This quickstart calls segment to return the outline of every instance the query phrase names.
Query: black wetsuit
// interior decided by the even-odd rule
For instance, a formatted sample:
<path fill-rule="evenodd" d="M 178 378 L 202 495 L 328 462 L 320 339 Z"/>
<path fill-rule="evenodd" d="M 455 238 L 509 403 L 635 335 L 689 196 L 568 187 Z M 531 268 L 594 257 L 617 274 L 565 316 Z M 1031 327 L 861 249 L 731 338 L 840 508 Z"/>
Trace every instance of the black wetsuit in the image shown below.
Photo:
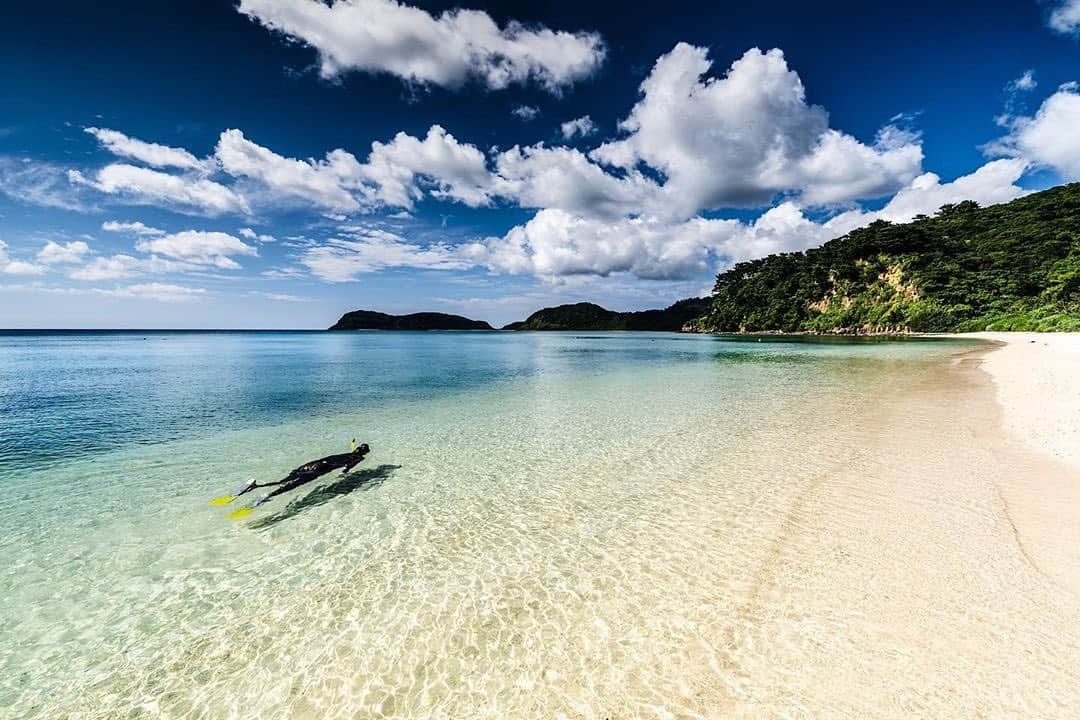
<path fill-rule="evenodd" d="M 366 443 L 361 445 L 352 452 L 328 456 L 305 464 L 293 470 L 283 479 L 276 482 L 259 485 L 252 485 L 251 489 L 258 487 L 279 486 L 274 490 L 261 498 L 255 503 L 258 505 L 277 495 L 287 492 L 339 468 L 347 472 L 362 461 L 370 449 Z"/>

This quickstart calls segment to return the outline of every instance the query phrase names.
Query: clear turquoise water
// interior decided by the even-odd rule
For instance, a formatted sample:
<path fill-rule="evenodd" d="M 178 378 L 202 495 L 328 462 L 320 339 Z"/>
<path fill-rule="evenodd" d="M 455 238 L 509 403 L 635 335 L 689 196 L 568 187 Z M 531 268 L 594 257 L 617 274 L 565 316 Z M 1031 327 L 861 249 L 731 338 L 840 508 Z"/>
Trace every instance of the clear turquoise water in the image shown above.
<path fill-rule="evenodd" d="M 742 570 L 762 548 L 754 529 L 774 512 L 766 499 L 851 455 L 850 436 L 875 398 L 916 385 L 966 344 L 946 342 L 758 342 L 671 334 L 327 333 L 164 333 L 0 334 L 0 486 L 5 515 L 0 535 L 0 715 L 15 717 L 524 717 L 586 716 L 685 703 L 685 677 L 703 662 L 686 638 L 695 611 L 738 589 Z M 207 500 L 231 491 L 247 478 L 276 479 L 306 460 L 346 449 L 353 435 L 374 448 L 361 470 L 308 485 L 234 523 Z"/>

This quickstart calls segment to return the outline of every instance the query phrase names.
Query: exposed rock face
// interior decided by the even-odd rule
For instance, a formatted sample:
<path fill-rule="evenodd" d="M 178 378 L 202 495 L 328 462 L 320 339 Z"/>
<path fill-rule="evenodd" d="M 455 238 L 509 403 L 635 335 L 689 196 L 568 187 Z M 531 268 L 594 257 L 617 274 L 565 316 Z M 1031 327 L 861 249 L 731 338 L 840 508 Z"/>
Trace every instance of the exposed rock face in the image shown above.
<path fill-rule="evenodd" d="M 425 312 L 402 315 L 392 315 L 374 311 L 359 310 L 345 313 L 329 330 L 333 331 L 346 330 L 494 330 L 489 324 L 483 321 L 473 320 L 461 316 L 434 312 Z"/>

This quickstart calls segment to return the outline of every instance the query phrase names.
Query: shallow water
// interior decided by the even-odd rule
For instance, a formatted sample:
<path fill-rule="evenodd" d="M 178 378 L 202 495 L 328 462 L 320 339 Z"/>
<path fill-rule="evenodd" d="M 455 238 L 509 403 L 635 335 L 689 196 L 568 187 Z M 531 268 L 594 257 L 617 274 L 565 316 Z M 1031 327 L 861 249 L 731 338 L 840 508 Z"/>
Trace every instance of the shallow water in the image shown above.
<path fill-rule="evenodd" d="M 1021 455 L 995 449 L 990 395 L 948 361 L 970 345 L 951 342 L 778 343 L 663 334 L 247 333 L 0 335 L 0 477 L 6 512 L 0 535 L 0 709 L 12 717 L 296 717 L 508 718 L 900 716 L 912 714 L 1064 716 L 1076 694 L 1076 603 L 1016 550 L 987 468 L 1026 470 Z M 233 490 L 248 477 L 273 480 L 310 458 L 344 450 L 354 435 L 374 449 L 359 470 L 300 488 L 236 523 L 206 500 Z M 971 646 L 970 654 L 942 644 L 952 633 Z M 960 410 L 981 397 L 980 419 Z M 1007 659 L 1013 651 L 1026 655 L 1024 670 Z M 942 576 L 920 591 L 918 577 Z"/>

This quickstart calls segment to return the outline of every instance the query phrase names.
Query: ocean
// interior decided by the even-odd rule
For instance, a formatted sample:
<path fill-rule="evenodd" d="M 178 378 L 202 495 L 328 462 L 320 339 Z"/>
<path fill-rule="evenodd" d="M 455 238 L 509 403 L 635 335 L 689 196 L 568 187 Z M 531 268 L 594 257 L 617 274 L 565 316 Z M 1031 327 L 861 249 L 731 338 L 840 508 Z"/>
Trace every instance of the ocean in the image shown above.
<path fill-rule="evenodd" d="M 0 481 L 4 514 L 0 535 L 0 716 L 16 718 L 555 718 L 764 716 L 785 707 L 779 667 L 809 667 L 829 654 L 838 629 L 791 608 L 762 570 L 787 557 L 781 541 L 819 516 L 799 510 L 813 492 L 867 488 L 888 474 L 874 448 L 903 432 L 895 421 L 927 387 L 937 389 L 944 411 L 976 390 L 947 373 L 972 342 L 740 338 L 653 333 L 390 333 L 125 331 L 0 334 Z M 349 475 L 331 474 L 230 521 L 227 514 L 259 491 L 221 508 L 208 503 L 252 478 L 270 482 L 310 459 L 348 450 L 351 438 L 371 444 L 370 456 Z M 849 618 L 877 651 L 888 646 L 888 631 Z M 929 413 L 904 422 L 949 446 Z M 759 633 L 783 611 L 784 632 Z"/>

